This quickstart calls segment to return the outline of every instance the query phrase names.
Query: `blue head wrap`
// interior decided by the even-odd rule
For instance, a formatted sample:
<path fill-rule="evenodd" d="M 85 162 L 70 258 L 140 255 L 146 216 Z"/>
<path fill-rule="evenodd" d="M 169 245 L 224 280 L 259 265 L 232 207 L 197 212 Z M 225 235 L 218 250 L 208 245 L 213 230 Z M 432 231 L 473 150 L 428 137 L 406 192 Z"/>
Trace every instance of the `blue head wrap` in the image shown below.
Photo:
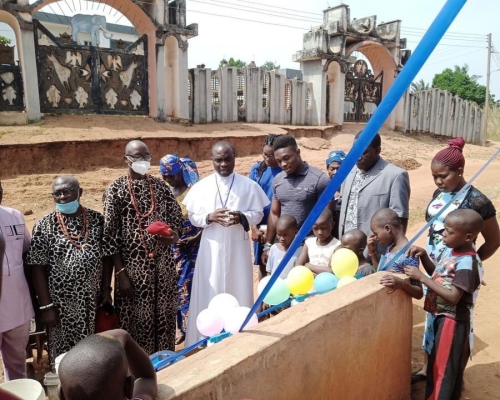
<path fill-rule="evenodd" d="M 341 150 L 334 150 L 329 153 L 326 162 L 327 169 L 332 162 L 337 162 L 340 164 L 343 162 L 346 157 L 346 154 Z"/>
<path fill-rule="evenodd" d="M 175 175 L 182 172 L 183 179 L 188 187 L 190 187 L 199 181 L 199 175 L 197 167 L 194 161 L 189 158 L 179 158 L 176 154 L 170 155 L 170 154 L 163 157 L 160 161 L 160 173 L 162 176 L 167 175 Z"/>

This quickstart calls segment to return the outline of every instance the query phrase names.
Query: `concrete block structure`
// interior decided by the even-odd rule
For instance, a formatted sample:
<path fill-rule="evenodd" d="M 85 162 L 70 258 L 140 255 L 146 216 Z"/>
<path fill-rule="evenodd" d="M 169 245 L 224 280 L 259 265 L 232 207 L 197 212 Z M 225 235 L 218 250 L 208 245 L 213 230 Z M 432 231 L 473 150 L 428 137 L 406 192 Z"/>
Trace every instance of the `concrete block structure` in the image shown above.
<path fill-rule="evenodd" d="M 239 399 L 280 400 L 328 399 L 354 400 L 365 399 L 406 400 L 410 398 L 411 374 L 411 347 L 413 318 L 411 298 L 400 290 L 388 296 L 385 288 L 378 284 L 382 273 L 376 273 L 330 293 L 309 299 L 252 328 L 246 332 L 240 333 L 183 360 L 158 373 L 158 400 Z"/>
<path fill-rule="evenodd" d="M 427 90 L 421 91 L 414 93 L 407 92 L 404 101 L 404 122 L 403 131 L 406 133 L 428 133 L 452 138 L 459 137 L 464 137 L 465 140 L 470 143 L 480 144 L 483 140 L 481 129 L 483 114 L 481 108 L 476 104 L 464 100 L 448 92 L 435 88 Z"/>

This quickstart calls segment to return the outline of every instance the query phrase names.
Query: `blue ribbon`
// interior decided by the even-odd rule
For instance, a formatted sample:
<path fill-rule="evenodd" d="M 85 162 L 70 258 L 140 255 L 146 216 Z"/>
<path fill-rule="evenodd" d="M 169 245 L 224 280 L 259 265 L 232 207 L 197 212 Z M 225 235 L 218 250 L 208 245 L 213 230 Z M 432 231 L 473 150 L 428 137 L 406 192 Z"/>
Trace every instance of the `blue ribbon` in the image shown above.
<path fill-rule="evenodd" d="M 345 179 L 391 113 L 437 45 L 465 4 L 468 0 L 448 0 L 430 27 L 398 76 L 361 134 L 354 144 L 338 171 L 330 182 L 305 221 L 281 262 L 254 304 L 241 327 L 240 331 L 245 327 L 281 273 L 303 241 L 322 212 L 326 208 Z"/>

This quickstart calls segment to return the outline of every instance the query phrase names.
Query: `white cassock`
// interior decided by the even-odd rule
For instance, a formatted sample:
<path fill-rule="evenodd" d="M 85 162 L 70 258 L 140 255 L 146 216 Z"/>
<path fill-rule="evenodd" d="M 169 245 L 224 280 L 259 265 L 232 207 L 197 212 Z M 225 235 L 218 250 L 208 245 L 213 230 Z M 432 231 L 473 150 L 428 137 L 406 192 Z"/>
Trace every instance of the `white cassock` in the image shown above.
<path fill-rule="evenodd" d="M 223 177 L 215 173 L 198 182 L 190 189 L 183 202 L 187 209 L 192 224 L 203 229 L 193 280 L 190 302 L 186 340 L 186 346 L 192 345 L 203 336 L 197 331 L 196 320 L 199 313 L 208 307 L 210 300 L 216 295 L 222 293 L 229 293 L 236 297 L 241 306 L 251 307 L 254 301 L 253 296 L 253 272 L 249 232 L 245 232 L 241 224 L 225 227 L 216 223 L 206 224 L 207 215 L 225 206 L 232 211 L 240 211 L 245 215 L 250 225 L 257 225 L 263 217 L 263 210 L 270 202 L 266 194 L 257 183 L 241 175 L 234 173 L 227 177 Z"/>

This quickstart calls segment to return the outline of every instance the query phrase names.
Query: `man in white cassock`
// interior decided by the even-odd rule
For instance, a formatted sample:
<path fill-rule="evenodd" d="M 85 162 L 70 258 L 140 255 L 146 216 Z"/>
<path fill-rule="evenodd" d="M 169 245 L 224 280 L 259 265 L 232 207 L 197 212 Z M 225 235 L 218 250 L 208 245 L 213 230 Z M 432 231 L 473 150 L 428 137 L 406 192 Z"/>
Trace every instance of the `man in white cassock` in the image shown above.
<path fill-rule="evenodd" d="M 256 182 L 234 172 L 235 162 L 235 150 L 229 142 L 218 142 L 212 148 L 211 157 L 215 173 L 201 180 L 192 187 L 183 202 L 188 211 L 189 218 L 192 224 L 203 229 L 194 275 L 189 308 L 186 342 L 188 347 L 203 337 L 197 330 L 196 321 L 198 314 L 207 307 L 213 297 L 221 293 L 228 293 L 236 297 L 241 306 L 251 307 L 254 301 L 253 294 L 253 272 L 250 241 L 248 231 L 252 225 L 259 223 L 263 216 L 263 210 L 270 202 L 265 193 Z"/>

